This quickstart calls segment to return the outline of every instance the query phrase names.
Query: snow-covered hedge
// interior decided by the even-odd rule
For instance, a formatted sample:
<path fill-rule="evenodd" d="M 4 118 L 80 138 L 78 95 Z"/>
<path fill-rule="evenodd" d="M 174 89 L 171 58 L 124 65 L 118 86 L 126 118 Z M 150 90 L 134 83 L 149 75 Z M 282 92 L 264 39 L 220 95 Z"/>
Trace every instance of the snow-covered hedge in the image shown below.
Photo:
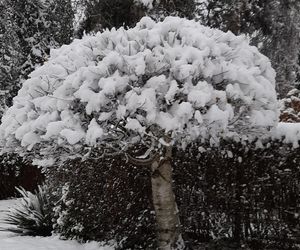
<path fill-rule="evenodd" d="M 298 217 L 299 211 L 298 205 L 300 200 L 299 191 L 300 165 L 299 149 L 293 149 L 281 143 L 274 143 L 268 148 L 256 149 L 255 144 L 244 146 L 239 143 L 230 143 L 226 142 L 222 150 L 215 148 L 211 148 L 200 154 L 196 147 L 183 151 L 178 149 L 174 154 L 174 184 L 178 207 L 181 212 L 182 232 L 186 241 L 196 249 L 199 242 L 233 238 L 233 231 L 240 234 L 244 240 L 256 244 L 248 249 L 291 249 L 282 245 L 293 245 L 293 235 L 297 235 L 297 228 L 300 222 Z M 155 249 L 155 223 L 151 198 L 151 184 L 149 180 L 150 172 L 146 168 L 130 166 L 121 156 L 102 160 L 99 166 L 99 160 L 89 159 L 83 163 L 79 160 L 69 162 L 59 169 L 49 168 L 49 176 L 51 180 L 52 194 L 57 194 L 59 189 L 67 182 L 69 191 L 64 191 L 64 200 L 59 194 L 56 212 L 58 216 L 55 230 L 67 238 L 72 238 L 101 241 L 114 238 L 123 245 L 123 249 Z M 266 248 L 261 247 L 265 244 L 275 244 Z M 226 249 L 225 245 L 216 249 Z M 239 226 L 244 230 L 239 230 Z"/>
<path fill-rule="evenodd" d="M 211 138 L 212 143 L 217 142 L 220 136 L 249 135 L 253 131 L 264 129 L 274 126 L 278 117 L 275 87 L 275 73 L 268 59 L 258 52 L 257 48 L 250 46 L 245 36 L 238 36 L 202 26 L 194 21 L 169 16 L 162 22 L 157 23 L 145 16 L 134 28 L 126 30 L 124 28 L 108 30 L 95 36 L 87 36 L 57 50 L 52 50 L 50 59 L 41 67 L 35 70 L 24 84 L 12 106 L 3 117 L 0 129 L 0 139 L 2 151 L 32 151 L 36 149 L 44 159 L 43 164 L 53 164 L 52 158 L 44 158 L 49 154 L 53 155 L 58 154 L 60 158 L 87 154 L 87 148 L 104 146 L 115 147 L 125 151 L 130 145 L 147 141 L 155 141 L 157 147 L 165 144 L 165 135 L 169 136 L 173 145 L 184 147 L 193 140 Z"/>

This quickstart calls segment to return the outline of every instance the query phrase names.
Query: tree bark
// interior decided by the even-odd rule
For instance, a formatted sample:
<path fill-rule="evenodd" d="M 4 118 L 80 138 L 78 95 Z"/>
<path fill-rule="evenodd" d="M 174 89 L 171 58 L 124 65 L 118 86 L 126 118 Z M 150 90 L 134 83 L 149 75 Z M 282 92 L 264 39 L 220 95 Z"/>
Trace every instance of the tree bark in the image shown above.
<path fill-rule="evenodd" d="M 165 155 L 163 160 L 158 159 L 154 160 L 151 166 L 152 170 L 151 182 L 152 186 L 153 202 L 156 216 L 156 220 L 158 232 L 158 249 L 162 250 L 183 249 L 184 247 L 180 231 L 180 223 L 178 210 L 172 186 L 172 165 L 171 167 L 172 148 L 167 146 Z"/>

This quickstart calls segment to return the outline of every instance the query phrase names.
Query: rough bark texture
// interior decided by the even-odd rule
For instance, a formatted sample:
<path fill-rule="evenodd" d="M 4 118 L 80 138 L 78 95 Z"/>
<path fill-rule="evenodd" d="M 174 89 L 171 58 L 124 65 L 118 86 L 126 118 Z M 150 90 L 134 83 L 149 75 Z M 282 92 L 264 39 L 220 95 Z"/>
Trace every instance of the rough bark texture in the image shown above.
<path fill-rule="evenodd" d="M 172 186 L 172 168 L 171 164 L 172 150 L 170 146 L 166 150 L 165 158 L 161 161 L 158 159 L 153 162 L 151 167 L 152 171 L 151 181 L 152 187 L 153 201 L 156 217 L 157 228 L 158 234 L 158 249 L 162 250 L 181 249 L 183 244 L 180 232 L 180 224 L 178 211 Z"/>

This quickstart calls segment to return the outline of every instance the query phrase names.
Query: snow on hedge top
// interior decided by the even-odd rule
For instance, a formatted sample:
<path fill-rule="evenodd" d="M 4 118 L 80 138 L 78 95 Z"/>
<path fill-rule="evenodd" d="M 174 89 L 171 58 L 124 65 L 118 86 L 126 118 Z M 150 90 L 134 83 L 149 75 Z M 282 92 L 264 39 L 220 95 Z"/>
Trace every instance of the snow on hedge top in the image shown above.
<path fill-rule="evenodd" d="M 109 138 L 117 139 L 123 144 L 136 142 L 147 136 L 161 142 L 164 134 L 169 134 L 174 144 L 184 145 L 198 138 L 218 137 L 233 131 L 244 133 L 243 127 L 252 128 L 273 126 L 277 119 L 277 103 L 275 89 L 275 73 L 266 57 L 259 53 L 255 47 L 250 46 L 244 36 L 238 36 L 202 26 L 196 22 L 169 16 L 162 22 L 156 23 L 146 16 L 133 28 L 128 30 L 122 29 L 106 31 L 95 36 L 87 36 L 57 50 L 52 50 L 50 59 L 41 67 L 35 70 L 19 92 L 12 107 L 4 115 L 0 129 L 1 144 L 3 151 L 21 149 L 31 150 L 35 148 L 42 149 L 47 152 L 54 148 L 68 148 L 70 153 L 86 146 L 99 146 L 102 142 L 109 143 Z"/>

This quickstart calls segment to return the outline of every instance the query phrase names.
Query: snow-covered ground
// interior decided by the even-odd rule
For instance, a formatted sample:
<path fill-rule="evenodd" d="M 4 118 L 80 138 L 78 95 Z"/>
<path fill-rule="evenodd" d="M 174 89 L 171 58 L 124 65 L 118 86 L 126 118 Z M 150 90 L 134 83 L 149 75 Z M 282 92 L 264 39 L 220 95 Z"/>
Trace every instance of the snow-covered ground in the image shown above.
<path fill-rule="evenodd" d="M 75 241 L 66 241 L 60 240 L 57 236 L 47 237 L 39 237 L 17 236 L 12 233 L 6 232 L 0 232 L 0 250 L 113 250 L 113 247 L 100 247 L 98 243 L 94 242 L 83 244 L 81 244 Z M 18 200 L 0 200 L 0 228 L 6 225 L 2 222 L 5 215 L 5 211 L 10 207 L 14 206 Z"/>

